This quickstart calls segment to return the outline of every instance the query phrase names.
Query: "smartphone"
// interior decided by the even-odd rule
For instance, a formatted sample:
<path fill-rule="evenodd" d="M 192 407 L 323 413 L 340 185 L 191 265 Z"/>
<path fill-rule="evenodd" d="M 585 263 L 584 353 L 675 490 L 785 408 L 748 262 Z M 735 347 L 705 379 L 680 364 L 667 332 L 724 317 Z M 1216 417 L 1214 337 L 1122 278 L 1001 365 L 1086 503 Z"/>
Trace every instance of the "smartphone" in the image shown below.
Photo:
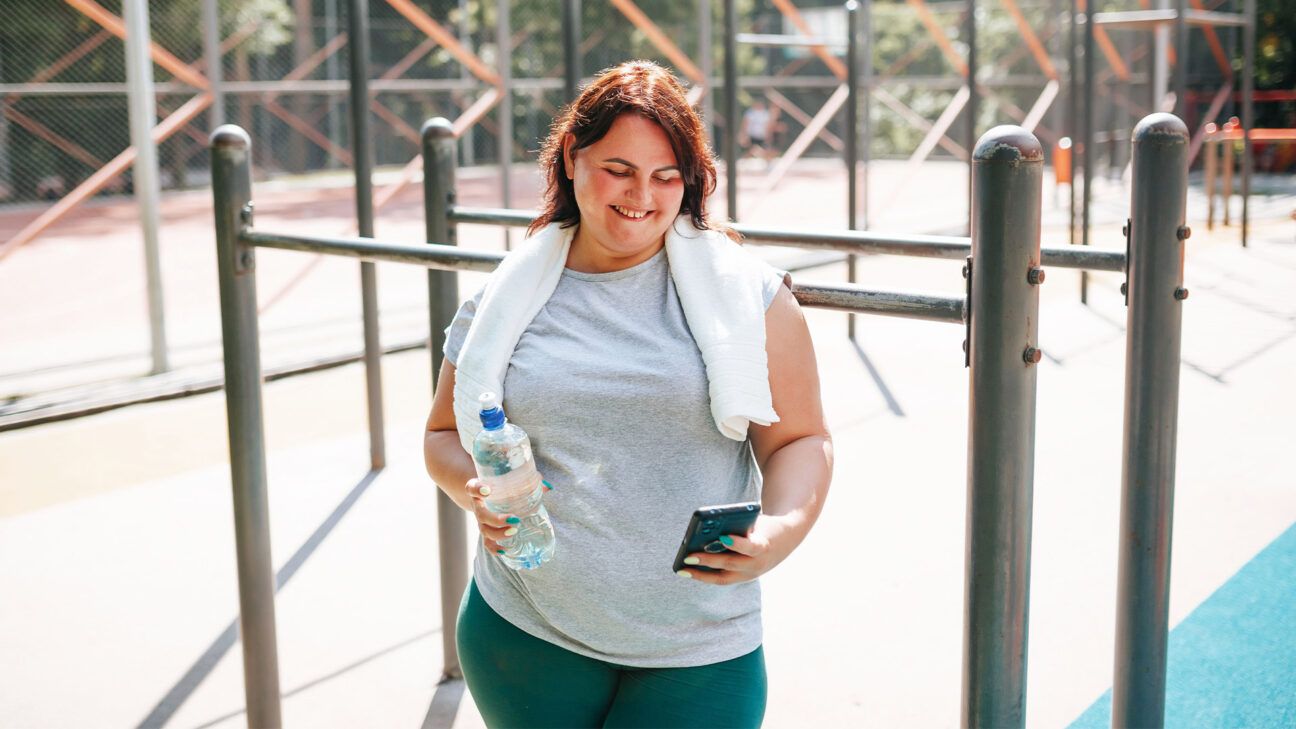
<path fill-rule="evenodd" d="M 746 536 L 752 529 L 762 509 L 757 501 L 733 504 L 701 507 L 693 513 L 674 563 L 674 570 L 678 571 L 686 567 L 682 561 L 689 555 L 698 552 L 721 553 L 729 550 L 718 538 L 723 535 L 737 535 Z M 697 565 L 689 567 L 702 571 L 719 571 L 705 566 Z"/>

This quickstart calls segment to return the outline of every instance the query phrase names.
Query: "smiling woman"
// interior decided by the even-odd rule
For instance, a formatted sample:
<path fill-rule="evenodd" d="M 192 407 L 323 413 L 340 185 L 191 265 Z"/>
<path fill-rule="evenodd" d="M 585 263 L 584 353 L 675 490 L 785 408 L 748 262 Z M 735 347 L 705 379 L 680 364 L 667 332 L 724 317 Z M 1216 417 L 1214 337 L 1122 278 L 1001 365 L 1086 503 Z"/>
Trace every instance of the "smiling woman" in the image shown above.
<path fill-rule="evenodd" d="M 717 177 L 699 120 L 674 77 L 658 65 L 636 60 L 602 72 L 554 124 L 540 161 L 548 184 L 542 209 L 526 241 L 505 259 L 482 291 L 462 305 L 447 332 L 444 363 L 425 432 L 426 469 L 442 490 L 477 519 L 481 540 L 458 620 L 458 653 L 468 687 L 488 726 L 760 726 L 766 697 L 758 578 L 784 560 L 804 539 L 821 510 L 831 477 L 832 451 L 822 412 L 813 344 L 785 277 L 736 244 L 729 228 L 709 221 L 705 205 Z M 556 534 L 554 557 L 534 570 L 509 570 L 497 557 L 510 534 L 509 515 L 489 512 L 465 446 L 480 427 L 471 405 L 483 391 L 500 392 L 507 417 L 531 435 L 535 464 L 553 489 L 542 494 Z M 694 511 L 705 506 L 760 501 L 760 515 L 749 532 L 720 536 L 724 549 L 688 554 L 675 572 L 676 553 Z"/>

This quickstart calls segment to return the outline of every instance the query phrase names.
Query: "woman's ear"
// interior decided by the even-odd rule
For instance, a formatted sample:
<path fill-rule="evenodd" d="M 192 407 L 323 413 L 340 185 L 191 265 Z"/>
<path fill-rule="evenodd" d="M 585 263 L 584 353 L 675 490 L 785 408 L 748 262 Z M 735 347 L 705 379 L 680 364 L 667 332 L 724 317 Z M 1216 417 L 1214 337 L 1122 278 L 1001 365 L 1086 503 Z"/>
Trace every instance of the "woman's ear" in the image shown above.
<path fill-rule="evenodd" d="M 569 132 L 564 135 L 562 146 L 562 152 L 565 174 L 568 179 L 574 179 L 574 154 L 575 136 Z"/>

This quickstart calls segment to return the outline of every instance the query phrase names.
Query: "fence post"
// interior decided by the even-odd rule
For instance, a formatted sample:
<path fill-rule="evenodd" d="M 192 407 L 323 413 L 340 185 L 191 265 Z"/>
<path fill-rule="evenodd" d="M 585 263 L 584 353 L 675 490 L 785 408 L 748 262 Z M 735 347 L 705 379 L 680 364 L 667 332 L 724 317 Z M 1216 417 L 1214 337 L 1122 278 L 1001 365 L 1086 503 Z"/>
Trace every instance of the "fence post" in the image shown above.
<path fill-rule="evenodd" d="M 1022 727 L 1024 721 L 1036 386 L 1035 366 L 1041 356 L 1037 341 L 1040 270 L 1040 205 L 1044 154 L 1036 137 L 1018 126 L 997 126 L 982 135 L 973 153 L 972 255 L 967 273 L 971 277 L 968 354 L 970 377 L 964 636 L 961 722 L 964 727 Z"/>
<path fill-rule="evenodd" d="M 444 665 L 443 680 L 462 677 L 456 647 L 456 622 L 460 600 L 468 581 L 467 516 L 445 493 L 437 489 L 437 503 Z M 427 243 L 457 245 L 456 227 L 449 219 L 449 212 L 455 201 L 456 138 L 450 121 L 439 117 L 427 121 L 422 128 L 422 150 L 424 169 L 424 200 Z M 458 307 L 457 272 L 428 270 L 431 363 L 434 394 L 439 384 L 439 376 L 444 356 L 445 332 Z"/>
<path fill-rule="evenodd" d="M 234 125 L 221 125 L 211 135 L 210 146 L 224 357 L 225 392 L 227 409 L 240 605 L 240 632 L 242 643 L 248 726 L 276 728 L 281 726 L 280 700 L 275 613 L 275 579 L 271 555 L 262 409 L 254 248 L 239 241 L 240 230 L 251 222 L 250 139 L 245 131 Z"/>
<path fill-rule="evenodd" d="M 1128 299 L 1122 487 L 1112 727 L 1158 727 L 1163 726 L 1170 580 L 1170 557 L 1182 319 L 1184 243 L 1189 234 L 1185 219 L 1189 134 L 1183 122 L 1171 114 L 1159 113 L 1146 116 L 1134 130 L 1130 246 L 1127 274 Z"/>

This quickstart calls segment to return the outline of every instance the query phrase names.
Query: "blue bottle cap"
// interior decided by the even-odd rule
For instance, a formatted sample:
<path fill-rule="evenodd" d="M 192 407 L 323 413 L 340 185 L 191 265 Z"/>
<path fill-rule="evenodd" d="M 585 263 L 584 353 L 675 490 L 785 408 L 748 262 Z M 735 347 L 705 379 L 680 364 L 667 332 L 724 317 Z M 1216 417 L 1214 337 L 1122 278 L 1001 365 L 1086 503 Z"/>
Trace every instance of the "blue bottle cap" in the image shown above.
<path fill-rule="evenodd" d="M 497 395 L 492 392 L 486 392 L 479 397 L 481 422 L 486 430 L 497 430 L 502 428 L 506 420 L 505 415 L 499 404 Z"/>

